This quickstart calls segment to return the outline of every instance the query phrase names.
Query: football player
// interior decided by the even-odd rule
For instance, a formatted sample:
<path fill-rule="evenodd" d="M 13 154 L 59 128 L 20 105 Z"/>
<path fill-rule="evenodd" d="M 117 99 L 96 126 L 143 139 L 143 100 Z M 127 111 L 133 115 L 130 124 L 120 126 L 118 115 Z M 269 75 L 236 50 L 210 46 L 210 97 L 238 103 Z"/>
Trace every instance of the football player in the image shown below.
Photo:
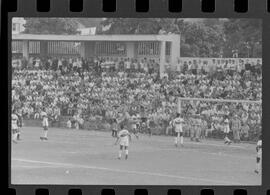
<path fill-rule="evenodd" d="M 224 122 L 224 132 L 225 134 L 224 143 L 229 145 L 233 142 L 228 138 L 228 135 L 230 131 L 230 126 L 228 117 L 226 115 Z"/>
<path fill-rule="evenodd" d="M 124 125 L 121 125 L 120 127 L 120 131 L 118 132 L 117 139 L 115 143 L 115 145 L 119 143 L 120 147 L 118 155 L 118 159 L 120 160 L 122 155 L 123 150 L 125 153 L 125 158 L 127 161 L 128 157 L 128 151 L 129 141 L 131 141 L 131 136 L 128 130 L 124 129 Z"/>
<path fill-rule="evenodd" d="M 21 140 L 21 129 L 23 124 L 22 111 L 21 110 L 17 110 L 19 111 L 15 114 L 18 116 L 17 127 L 18 125 L 17 136 L 17 140 Z"/>
<path fill-rule="evenodd" d="M 256 150 L 257 152 L 256 165 L 255 173 L 259 174 L 261 172 L 261 168 L 262 162 L 261 164 L 262 160 L 262 137 L 260 134 L 259 139 L 257 143 Z"/>
<path fill-rule="evenodd" d="M 12 141 L 13 143 L 17 143 L 16 139 L 17 141 L 18 126 L 18 122 L 19 118 L 18 117 L 16 113 L 15 115 L 15 110 L 12 111 L 11 119 L 11 123 L 12 137 Z"/>
<path fill-rule="evenodd" d="M 42 124 L 44 132 L 44 136 L 41 136 L 40 139 L 43 140 L 48 140 L 48 136 L 47 138 L 49 124 L 48 119 L 48 115 L 45 111 L 45 109 L 43 109 L 43 110 L 40 114 L 40 115 L 42 118 Z"/>
<path fill-rule="evenodd" d="M 183 145 L 183 126 L 184 120 L 181 116 L 180 113 L 177 113 L 176 117 L 173 121 L 173 123 L 175 134 L 175 140 L 174 142 L 176 147 L 178 147 L 179 138 L 180 136 L 180 143 L 182 147 Z"/>

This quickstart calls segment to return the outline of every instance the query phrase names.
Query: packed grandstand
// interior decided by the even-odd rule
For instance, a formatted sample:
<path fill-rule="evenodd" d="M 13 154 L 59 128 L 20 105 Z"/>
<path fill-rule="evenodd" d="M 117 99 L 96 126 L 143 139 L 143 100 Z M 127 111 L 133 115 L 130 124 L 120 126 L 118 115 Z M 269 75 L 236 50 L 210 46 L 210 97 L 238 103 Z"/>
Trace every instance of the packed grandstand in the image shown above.
<path fill-rule="evenodd" d="M 51 120 L 58 122 L 65 117 L 70 118 L 74 125 L 78 124 L 80 128 L 89 129 L 93 128 L 93 124 L 109 124 L 102 127 L 106 129 L 113 119 L 124 113 L 128 116 L 146 116 L 150 120 L 153 134 L 168 134 L 169 121 L 175 117 L 178 97 L 197 98 L 204 98 L 244 100 L 261 100 L 262 92 L 262 70 L 261 59 L 251 62 L 247 60 L 237 60 L 233 65 L 230 60 L 223 59 L 219 64 L 213 59 L 207 64 L 192 60 L 181 60 L 176 68 L 167 68 L 164 77 L 159 76 L 159 62 L 155 59 L 103 58 L 97 57 L 89 59 L 74 57 L 41 57 L 35 56 L 28 60 L 18 57 L 13 57 L 12 64 L 12 107 L 21 111 L 24 119 L 39 119 L 40 112 L 44 107 Z M 185 135 L 189 136 L 189 130 L 192 126 L 192 118 L 199 115 L 202 121 L 201 126 L 203 136 L 223 138 L 224 116 L 237 117 L 241 122 L 240 136 L 242 140 L 252 140 L 260 134 L 261 128 L 262 109 L 261 104 L 249 103 L 208 102 L 198 101 L 183 101 L 182 106 L 182 112 L 186 121 L 184 129 Z"/>

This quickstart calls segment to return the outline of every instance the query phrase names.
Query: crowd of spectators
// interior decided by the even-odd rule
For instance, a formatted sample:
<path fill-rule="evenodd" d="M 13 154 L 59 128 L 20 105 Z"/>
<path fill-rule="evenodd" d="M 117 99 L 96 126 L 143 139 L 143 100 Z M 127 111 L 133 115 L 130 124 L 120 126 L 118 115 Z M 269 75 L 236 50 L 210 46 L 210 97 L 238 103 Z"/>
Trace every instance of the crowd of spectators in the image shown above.
<path fill-rule="evenodd" d="M 63 116 L 71 116 L 81 123 L 97 119 L 109 122 L 111 118 L 115 118 L 124 113 L 126 116 L 145 115 L 152 121 L 153 132 L 157 131 L 165 133 L 170 120 L 174 117 L 177 110 L 177 97 L 204 98 L 247 100 L 261 100 L 262 86 L 261 62 L 253 63 L 245 62 L 233 67 L 228 61 L 221 65 L 210 64 L 205 66 L 186 61 L 180 64 L 173 69 L 166 69 L 166 73 L 162 79 L 159 74 L 159 63 L 157 59 L 101 58 L 84 59 L 76 57 L 71 59 L 66 57 L 60 58 L 41 58 L 35 57 L 28 60 L 21 58 L 13 59 L 12 65 L 13 69 L 12 78 L 12 107 L 21 109 L 24 118 L 38 118 L 41 109 L 45 108 L 46 112 L 55 120 Z M 241 131 L 244 138 L 248 139 L 261 131 L 261 125 L 262 109 L 261 104 L 251 103 L 237 103 L 193 101 L 181 101 L 181 109 L 186 121 L 186 129 L 190 128 L 189 122 L 194 115 L 201 115 L 202 127 L 208 135 L 223 131 L 224 116 L 237 117 L 241 120 L 242 127 Z"/>

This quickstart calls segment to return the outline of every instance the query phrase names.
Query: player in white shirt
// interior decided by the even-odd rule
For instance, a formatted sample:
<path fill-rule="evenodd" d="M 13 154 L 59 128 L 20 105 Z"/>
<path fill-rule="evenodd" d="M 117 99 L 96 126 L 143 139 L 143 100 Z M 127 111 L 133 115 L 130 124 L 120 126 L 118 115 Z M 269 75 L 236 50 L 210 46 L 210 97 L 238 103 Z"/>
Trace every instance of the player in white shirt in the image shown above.
<path fill-rule="evenodd" d="M 39 138 L 42 140 L 48 140 L 47 136 L 48 132 L 48 127 L 49 125 L 47 112 L 46 114 L 45 110 L 43 110 L 40 114 L 40 115 L 42 118 L 42 124 L 44 131 L 44 136 Z"/>
<path fill-rule="evenodd" d="M 17 140 L 18 126 L 18 122 L 19 118 L 18 117 L 15 113 L 15 111 L 13 111 L 11 117 L 11 125 L 12 135 L 12 139 L 13 143 L 17 143 L 16 138 Z"/>
<path fill-rule="evenodd" d="M 174 119 L 172 123 L 174 127 L 175 135 L 175 146 L 178 147 L 179 138 L 180 136 L 180 143 L 182 147 L 183 145 L 183 126 L 184 120 L 180 115 L 180 113 L 177 113 L 177 115 L 175 119 Z"/>
<path fill-rule="evenodd" d="M 18 116 L 17 127 L 18 125 L 17 136 L 17 140 L 21 140 L 21 135 L 20 137 L 21 133 L 21 130 L 19 129 L 21 129 L 23 124 L 22 111 L 20 110 L 18 110 L 16 114 Z"/>
<path fill-rule="evenodd" d="M 121 159 L 122 151 L 125 151 L 125 158 L 127 161 L 128 155 L 128 151 L 129 141 L 131 140 L 131 136 L 128 130 L 124 129 L 124 127 L 122 124 L 120 127 L 120 131 L 118 132 L 117 139 L 115 143 L 115 145 L 119 143 L 120 147 L 119 154 L 118 152 L 118 157 L 119 161 Z"/>
<path fill-rule="evenodd" d="M 228 138 L 229 131 L 230 133 L 230 129 L 229 120 L 227 116 L 224 121 L 224 135 L 225 133 L 224 143 L 229 145 L 233 142 Z"/>
<path fill-rule="evenodd" d="M 262 137 L 260 134 L 259 139 L 257 143 L 256 150 L 257 152 L 256 165 L 255 173 L 259 174 L 261 172 L 261 168 L 262 162 L 261 164 L 262 160 Z"/>

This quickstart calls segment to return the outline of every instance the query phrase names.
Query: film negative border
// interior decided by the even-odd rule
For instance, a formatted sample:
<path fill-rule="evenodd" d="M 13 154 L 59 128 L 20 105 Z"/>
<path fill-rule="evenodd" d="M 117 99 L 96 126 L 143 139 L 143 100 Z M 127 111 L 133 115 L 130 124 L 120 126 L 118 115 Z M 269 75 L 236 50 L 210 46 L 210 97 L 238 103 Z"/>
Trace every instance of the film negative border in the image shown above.
<path fill-rule="evenodd" d="M 190 17 L 197 18 L 218 17 L 222 18 L 224 17 L 237 18 L 241 17 L 246 18 L 263 18 L 263 114 L 263 151 L 263 173 L 262 186 L 181 186 L 91 186 L 65 186 L 58 185 L 54 186 L 44 185 L 9 185 L 8 194 L 15 194 L 19 195 L 24 194 L 30 195 L 39 194 L 61 195 L 98 194 L 147 194 L 151 195 L 176 194 L 213 194 L 217 195 L 222 194 L 230 195 L 237 194 L 253 194 L 257 195 L 264 194 L 270 194 L 270 159 L 268 154 L 270 146 L 268 140 L 270 133 L 267 129 L 270 127 L 270 121 L 267 120 L 270 115 L 269 103 L 266 101 L 270 99 L 269 85 L 270 81 L 268 76 L 270 73 L 270 66 L 267 67 L 270 63 L 269 53 L 270 49 L 270 23 L 269 19 L 270 5 L 270 0 L 244 0 L 248 5 L 235 10 L 234 6 L 234 2 L 244 2 L 239 0 L 219 0 L 211 1 L 211 7 L 203 5 L 208 0 L 178 0 L 148 0 L 149 4 L 147 8 L 139 8 L 139 11 L 135 9 L 136 0 L 109 0 L 109 8 L 103 8 L 101 0 L 92 0 L 88 1 L 84 0 L 52 0 L 40 3 L 41 0 L 27 0 L 9 0 L 7 5 L 7 1 L 3 2 L 1 9 L 9 10 L 11 12 L 2 12 L 2 21 L 10 22 L 12 17 L 20 16 L 29 17 L 179 17 L 186 18 Z M 10 24 L 2 22 L 1 29 L 8 29 L 8 33 L 4 35 L 4 31 L 2 38 L 10 38 Z M 5 42 L 4 48 L 7 48 L 9 42 Z M 9 63 L 11 58 L 10 54 L 6 51 L 9 57 Z M 83 6 L 78 5 L 78 2 L 82 2 Z M 111 6 L 112 1 L 115 6 Z"/>
<path fill-rule="evenodd" d="M 209 17 L 208 13 L 214 13 L 215 17 L 219 17 L 215 14 L 229 14 L 233 17 L 237 17 L 244 13 L 248 16 L 254 14 L 257 16 L 262 16 L 270 11 L 270 0 L 231 0 L 227 1 L 219 0 L 157 0 L 130 0 L 126 1 L 122 0 L 92 0 L 91 2 L 86 0 L 59 0 L 55 1 L 51 0 L 29 0 L 25 1 L 19 0 L 9 0 L 6 7 L 7 11 L 12 13 L 12 12 L 17 14 L 26 12 L 32 15 L 28 16 L 33 16 L 36 14 L 51 14 L 57 16 L 68 14 L 75 15 L 81 17 L 86 16 L 92 16 L 91 11 L 95 10 L 95 16 L 101 16 L 108 13 L 121 14 L 129 13 L 129 18 L 134 16 L 139 13 L 145 13 L 145 16 L 140 17 L 154 17 L 156 11 L 161 11 L 162 13 L 158 12 L 159 16 L 162 14 L 172 17 L 177 14 L 181 14 L 181 17 L 194 17 L 194 13 L 196 12 L 196 17 Z"/>

